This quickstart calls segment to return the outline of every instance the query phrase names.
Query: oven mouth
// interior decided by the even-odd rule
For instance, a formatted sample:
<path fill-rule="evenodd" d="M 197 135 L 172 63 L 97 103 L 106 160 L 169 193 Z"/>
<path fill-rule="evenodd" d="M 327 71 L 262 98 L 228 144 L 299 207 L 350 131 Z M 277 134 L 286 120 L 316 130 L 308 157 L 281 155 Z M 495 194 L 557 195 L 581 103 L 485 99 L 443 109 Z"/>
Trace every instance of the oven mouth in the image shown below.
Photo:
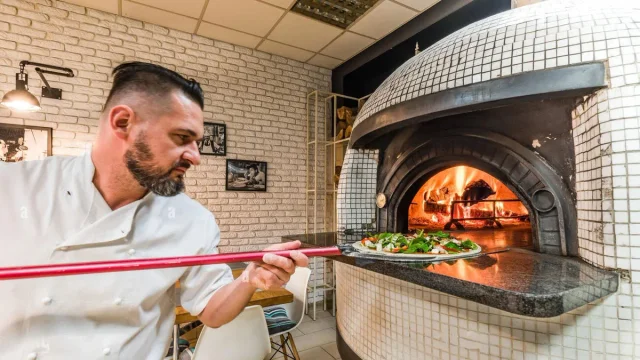
<path fill-rule="evenodd" d="M 576 213 L 575 202 L 569 189 L 552 166 L 520 143 L 503 135 L 485 129 L 473 128 L 458 128 L 440 132 L 431 132 L 420 145 L 410 144 L 400 156 L 386 155 L 385 159 L 395 158 L 387 164 L 382 164 L 385 175 L 378 184 L 378 192 L 384 194 L 388 200 L 386 205 L 378 210 L 378 231 L 383 232 L 410 232 L 416 227 L 411 224 L 411 206 L 415 208 L 416 198 L 423 200 L 418 204 L 424 209 L 435 209 L 441 216 L 433 230 L 469 231 L 474 229 L 483 230 L 505 231 L 511 228 L 522 233 L 529 233 L 530 240 L 522 243 L 524 247 L 530 247 L 539 252 L 560 255 L 573 255 L 577 254 Z M 454 193 L 447 196 L 426 194 L 425 190 L 433 190 L 441 184 L 436 184 L 432 189 L 424 188 L 431 185 L 430 181 L 446 175 L 447 171 L 455 173 L 462 165 L 474 170 L 478 176 L 472 176 L 456 185 L 454 178 L 445 185 Z M 465 188 L 472 183 L 485 190 L 477 190 L 481 195 L 471 196 L 468 190 L 465 198 Z M 508 211 L 504 211 L 504 203 L 501 199 L 518 206 Z M 501 201 L 503 206 L 501 211 L 496 207 L 497 216 L 493 216 L 494 206 Z M 500 190 L 499 197 L 487 194 L 496 190 Z M 438 206 L 436 202 L 444 200 L 446 206 Z M 514 222 L 513 226 L 504 226 L 503 222 Z M 491 204 L 488 208 L 478 204 Z"/>
<path fill-rule="evenodd" d="M 490 174 L 470 166 L 458 165 L 440 171 L 426 181 L 420 188 L 411 201 L 408 211 L 408 231 L 421 230 L 431 231 L 450 230 L 531 228 L 531 224 L 528 209 L 514 193 L 512 189 Z"/>

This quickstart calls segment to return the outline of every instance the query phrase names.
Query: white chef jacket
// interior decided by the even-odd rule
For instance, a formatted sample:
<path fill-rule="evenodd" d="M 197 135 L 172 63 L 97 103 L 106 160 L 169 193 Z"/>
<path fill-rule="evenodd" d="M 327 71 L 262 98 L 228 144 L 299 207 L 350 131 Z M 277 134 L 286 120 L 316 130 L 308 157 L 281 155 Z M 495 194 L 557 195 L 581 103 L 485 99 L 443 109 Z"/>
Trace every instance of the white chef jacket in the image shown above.
<path fill-rule="evenodd" d="M 112 211 L 92 183 L 95 169 L 89 153 L 81 157 L 50 157 L 44 160 L 0 165 L 0 267 L 43 264 L 192 255 L 216 253 L 220 232 L 212 213 L 186 195 L 163 197 L 150 193 L 140 200 Z M 234 279 L 228 265 L 207 266 L 0 281 L 0 359 L 29 359 L 46 360 L 95 359 L 158 360 L 164 357 L 169 346 L 177 297 L 184 308 L 192 314 L 199 315 L 215 291 Z M 180 290 L 173 285 L 179 280 Z"/>

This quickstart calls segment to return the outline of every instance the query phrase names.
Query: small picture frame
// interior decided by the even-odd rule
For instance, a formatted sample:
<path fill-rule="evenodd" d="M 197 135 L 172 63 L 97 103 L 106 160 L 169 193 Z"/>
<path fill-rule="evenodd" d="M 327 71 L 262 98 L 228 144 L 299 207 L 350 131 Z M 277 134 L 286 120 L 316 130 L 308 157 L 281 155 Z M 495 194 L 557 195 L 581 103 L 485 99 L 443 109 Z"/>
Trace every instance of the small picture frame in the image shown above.
<path fill-rule="evenodd" d="M 0 124 L 0 162 L 17 162 L 35 160 L 41 160 L 52 155 L 52 129 L 47 127 L 7 124 Z"/>
<path fill-rule="evenodd" d="M 267 162 L 248 160 L 227 159 L 226 164 L 226 185 L 225 187 L 227 191 L 250 191 L 267 192 Z"/>
<path fill-rule="evenodd" d="M 226 156 L 226 125 L 217 123 L 205 122 L 204 127 L 203 139 L 197 142 L 200 154 L 205 155 Z"/>

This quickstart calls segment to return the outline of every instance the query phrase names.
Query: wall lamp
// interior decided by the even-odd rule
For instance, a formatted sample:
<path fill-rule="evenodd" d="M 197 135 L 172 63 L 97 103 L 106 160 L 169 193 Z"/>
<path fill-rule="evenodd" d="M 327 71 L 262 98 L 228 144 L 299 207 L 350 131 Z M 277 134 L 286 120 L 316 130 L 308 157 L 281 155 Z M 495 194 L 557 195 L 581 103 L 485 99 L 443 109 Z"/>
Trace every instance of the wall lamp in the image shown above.
<path fill-rule="evenodd" d="M 36 66 L 35 70 L 45 84 L 42 88 L 41 97 L 53 99 L 61 99 L 62 89 L 51 87 L 43 74 L 50 74 L 68 77 L 75 77 L 72 69 L 28 61 L 21 61 L 19 65 L 20 67 L 20 72 L 16 74 L 16 89 L 8 92 L 4 96 L 0 104 L 12 110 L 35 112 L 41 109 L 39 100 L 32 94 L 28 90 L 28 74 L 24 72 L 25 66 L 29 65 Z M 59 70 L 60 72 L 42 69 L 44 68 Z"/>

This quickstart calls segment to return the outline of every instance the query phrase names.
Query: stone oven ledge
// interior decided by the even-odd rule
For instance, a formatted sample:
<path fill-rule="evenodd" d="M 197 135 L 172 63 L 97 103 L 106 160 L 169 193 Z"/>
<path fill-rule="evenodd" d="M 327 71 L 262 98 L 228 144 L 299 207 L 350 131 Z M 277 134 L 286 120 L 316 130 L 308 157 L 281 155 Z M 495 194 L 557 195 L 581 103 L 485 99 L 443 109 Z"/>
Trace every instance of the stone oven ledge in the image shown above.
<path fill-rule="evenodd" d="M 554 317 L 607 296 L 616 292 L 618 288 L 618 274 L 613 272 L 600 269 L 576 258 L 543 254 L 524 249 L 512 248 L 509 251 L 467 259 L 463 259 L 431 265 L 421 262 L 409 263 L 361 259 L 348 256 L 329 257 L 329 259 L 419 285 L 515 314 L 532 317 Z M 327 246 L 358 241 L 362 236 L 331 233 L 306 234 L 281 237 L 283 241 L 301 240 L 304 247 Z"/>

